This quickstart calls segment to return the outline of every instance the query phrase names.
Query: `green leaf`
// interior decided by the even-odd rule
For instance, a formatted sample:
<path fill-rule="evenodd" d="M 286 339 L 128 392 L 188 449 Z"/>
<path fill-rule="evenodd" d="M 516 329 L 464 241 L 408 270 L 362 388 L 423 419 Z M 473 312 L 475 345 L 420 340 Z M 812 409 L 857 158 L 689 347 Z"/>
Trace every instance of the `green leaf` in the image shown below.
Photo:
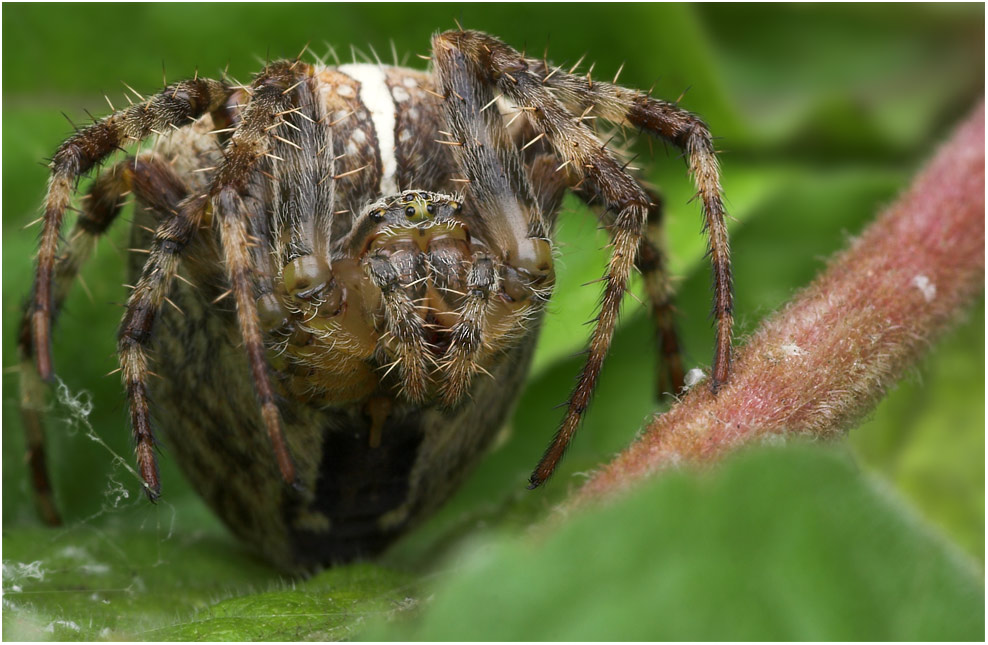
<path fill-rule="evenodd" d="M 981 640 L 984 636 L 984 590 L 977 566 L 943 539 L 927 530 L 884 486 L 861 472 L 849 458 L 813 446 L 744 454 L 705 474 L 669 473 L 611 506 L 577 514 L 555 530 L 520 536 L 498 533 L 476 541 L 448 565 L 455 572 L 435 586 L 435 596 L 413 621 L 399 620 L 364 635 L 384 640 L 646 640 Z"/>
<path fill-rule="evenodd" d="M 304 582 L 274 591 L 257 593 L 217 603 L 198 613 L 186 623 L 144 632 L 141 637 L 150 640 L 298 640 L 331 641 L 351 639 L 364 626 L 365 622 L 403 610 L 413 605 L 411 576 L 370 564 L 359 564 L 332 569 Z"/>
<path fill-rule="evenodd" d="M 219 598 L 272 585 L 271 569 L 249 556 L 226 536 L 215 531 L 201 535 L 187 533 L 168 540 L 168 526 L 157 527 L 151 522 L 153 529 L 143 530 L 138 526 L 110 527 L 83 524 L 61 531 L 20 528 L 14 533 L 5 532 L 3 570 L 4 596 L 3 633 L 4 639 L 23 640 L 47 639 L 60 640 L 135 638 L 147 629 L 174 621 Z"/>
<path fill-rule="evenodd" d="M 82 525 L 62 532 L 23 529 L 4 538 L 4 592 L 3 637 L 7 640 L 340 640 L 348 638 L 370 618 L 403 609 L 408 602 L 410 575 L 374 565 L 360 564 L 332 569 L 301 583 L 286 579 L 220 532 L 171 534 L 168 526 L 149 531 L 134 527 L 100 528 Z"/>

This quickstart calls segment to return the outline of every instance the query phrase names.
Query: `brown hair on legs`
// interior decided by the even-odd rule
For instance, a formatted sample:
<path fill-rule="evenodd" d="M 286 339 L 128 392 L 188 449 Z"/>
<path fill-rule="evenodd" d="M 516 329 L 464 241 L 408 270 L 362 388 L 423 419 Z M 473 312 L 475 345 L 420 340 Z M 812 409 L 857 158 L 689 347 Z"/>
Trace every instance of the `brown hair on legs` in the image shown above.
<path fill-rule="evenodd" d="M 232 90 L 219 81 L 198 78 L 177 83 L 167 87 L 144 102 L 116 112 L 79 131 L 60 146 L 50 162 L 51 173 L 43 218 L 43 225 L 35 278 L 31 318 L 31 333 L 39 376 L 47 381 L 53 377 L 50 330 L 54 306 L 52 287 L 60 231 L 65 211 L 69 207 L 76 180 L 116 150 L 131 142 L 138 142 L 155 133 L 159 134 L 173 127 L 184 127 L 203 114 L 220 109 Z"/>

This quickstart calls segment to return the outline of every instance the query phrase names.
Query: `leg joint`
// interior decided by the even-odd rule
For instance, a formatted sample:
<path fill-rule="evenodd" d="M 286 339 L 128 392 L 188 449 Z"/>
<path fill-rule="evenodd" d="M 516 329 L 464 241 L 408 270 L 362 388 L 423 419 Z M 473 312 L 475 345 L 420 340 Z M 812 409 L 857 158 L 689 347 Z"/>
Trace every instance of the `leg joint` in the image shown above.
<path fill-rule="evenodd" d="M 50 165 L 54 173 L 70 176 L 82 175 L 92 168 L 97 162 L 115 149 L 118 144 L 115 128 L 110 125 L 107 119 L 94 124 L 76 134 L 63 143 L 53 157 Z"/>

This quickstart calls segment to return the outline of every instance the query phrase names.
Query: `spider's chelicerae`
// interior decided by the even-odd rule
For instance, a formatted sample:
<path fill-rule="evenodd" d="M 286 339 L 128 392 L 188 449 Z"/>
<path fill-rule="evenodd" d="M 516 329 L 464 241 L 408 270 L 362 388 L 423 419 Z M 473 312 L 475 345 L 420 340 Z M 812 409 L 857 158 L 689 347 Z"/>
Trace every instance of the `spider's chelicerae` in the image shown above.
<path fill-rule="evenodd" d="M 711 381 L 715 390 L 728 376 L 732 319 L 729 252 L 714 148 L 706 124 L 674 104 L 525 56 L 489 35 L 461 29 L 434 36 L 431 72 L 377 64 L 311 65 L 299 59 L 271 63 L 246 87 L 200 77 L 176 83 L 77 132 L 53 156 L 35 283 L 20 336 L 25 415 L 35 487 L 45 517 L 58 521 L 45 470 L 40 416 L 44 381 L 53 377 L 49 329 L 83 261 L 132 193 L 136 202 L 131 271 L 134 284 L 119 335 L 120 366 L 129 401 L 138 468 L 152 500 L 160 493 L 151 410 L 187 476 L 232 530 L 287 568 L 304 568 L 376 552 L 445 498 L 497 432 L 518 394 L 554 281 L 552 235 L 563 194 L 568 189 L 595 207 L 612 240 L 600 307 L 581 374 L 557 434 L 530 479 L 533 488 L 549 478 L 586 410 L 612 337 L 622 296 L 636 266 L 644 276 L 666 365 L 667 388 L 683 382 L 660 251 L 648 233 L 659 217 L 657 202 L 596 135 L 595 120 L 629 126 L 682 148 L 699 193 L 713 266 L 717 341 Z M 77 181 L 121 147 L 154 136 L 156 144 L 101 170 L 80 203 L 75 230 L 60 247 L 60 229 Z"/>

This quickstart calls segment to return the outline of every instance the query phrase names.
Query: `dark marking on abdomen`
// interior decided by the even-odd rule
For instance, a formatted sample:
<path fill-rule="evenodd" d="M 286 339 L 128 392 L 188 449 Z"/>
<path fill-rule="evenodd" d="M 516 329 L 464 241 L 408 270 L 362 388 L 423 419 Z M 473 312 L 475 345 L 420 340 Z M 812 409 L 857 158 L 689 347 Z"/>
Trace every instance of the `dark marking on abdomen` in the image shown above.
<path fill-rule="evenodd" d="M 324 432 L 323 450 L 312 503 L 305 510 L 324 514 L 330 522 L 329 531 L 291 530 L 298 564 L 320 564 L 342 562 L 373 555 L 381 551 L 405 531 L 404 522 L 383 529 L 380 524 L 381 517 L 405 503 L 408 499 L 411 474 L 424 437 L 419 414 L 401 419 L 390 419 L 382 430 L 381 445 L 370 449 L 369 425 L 364 424 L 352 430 L 328 429 Z"/>

